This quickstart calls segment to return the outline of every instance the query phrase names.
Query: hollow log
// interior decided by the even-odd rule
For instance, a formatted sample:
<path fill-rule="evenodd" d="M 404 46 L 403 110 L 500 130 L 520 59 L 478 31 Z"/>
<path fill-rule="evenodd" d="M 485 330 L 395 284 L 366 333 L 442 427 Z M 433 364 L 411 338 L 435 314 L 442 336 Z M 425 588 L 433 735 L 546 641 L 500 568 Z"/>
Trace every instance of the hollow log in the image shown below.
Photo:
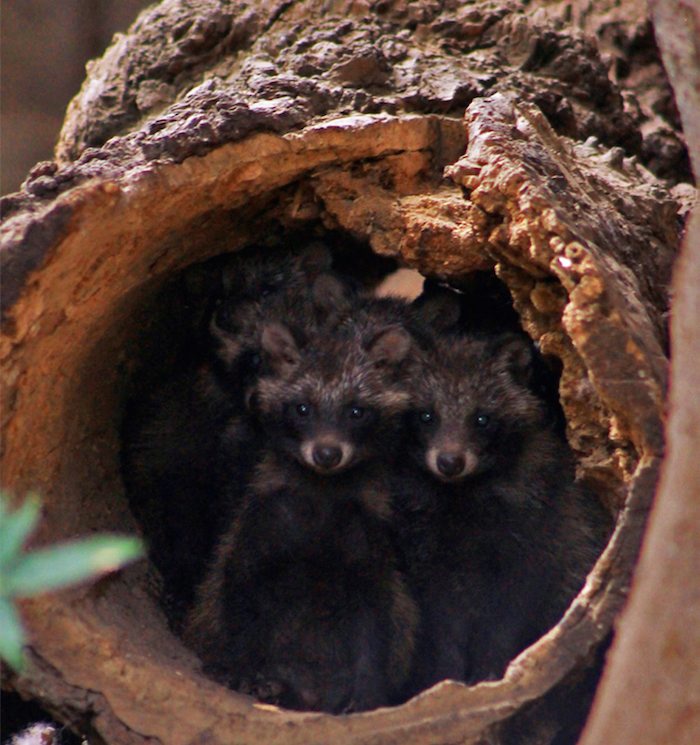
<path fill-rule="evenodd" d="M 126 394 L 137 365 L 145 325 L 157 327 L 159 290 L 179 271 L 197 261 L 258 242 L 260 234 L 338 231 L 427 276 L 454 283 L 476 270 L 492 269 L 508 288 L 524 328 L 561 367 L 560 397 L 580 475 L 616 516 L 616 530 L 579 596 L 558 625 L 510 664 L 503 680 L 472 686 L 447 681 L 397 707 L 348 716 L 283 711 L 227 690 L 202 675 L 198 661 L 170 631 L 154 590 L 154 569 L 147 562 L 83 589 L 26 601 L 21 608 L 31 639 L 28 669 L 10 679 L 10 686 L 99 743 L 231 743 L 550 742 L 557 727 L 536 704 L 586 672 L 608 638 L 626 598 L 664 454 L 663 418 L 668 366 L 668 288 L 679 237 L 679 191 L 667 177 L 669 159 L 646 146 L 651 135 L 610 77 L 593 39 L 520 3 L 385 2 L 243 2 L 166 0 L 148 10 L 88 71 L 88 78 L 67 114 L 54 162 L 37 165 L 19 192 L 3 200 L 3 332 L 0 350 L 3 378 L 3 485 L 14 493 L 39 492 L 46 502 L 41 542 L 108 529 L 139 531 L 127 505 L 118 466 L 119 428 Z"/>
<path fill-rule="evenodd" d="M 700 470 L 696 455 L 700 425 L 700 369 L 697 364 L 700 357 L 700 210 L 696 204 L 685 233 L 682 252 L 674 272 L 674 300 L 671 330 L 673 356 L 667 430 L 668 450 L 663 464 L 662 477 L 627 608 L 619 621 L 619 632 L 583 742 L 587 745 L 603 742 L 642 745 L 665 742 L 690 745 L 700 738 L 700 599 L 697 569 L 700 559 L 700 501 Z M 676 92 L 695 174 L 700 173 L 700 47 L 700 7 L 654 2 L 652 8 L 659 45 Z"/>

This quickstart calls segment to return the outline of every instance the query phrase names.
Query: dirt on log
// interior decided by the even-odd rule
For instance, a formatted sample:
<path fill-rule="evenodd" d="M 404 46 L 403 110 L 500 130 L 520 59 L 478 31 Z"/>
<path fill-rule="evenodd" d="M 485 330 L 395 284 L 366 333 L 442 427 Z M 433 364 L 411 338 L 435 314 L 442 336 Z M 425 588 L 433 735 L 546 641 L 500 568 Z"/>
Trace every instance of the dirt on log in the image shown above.
<path fill-rule="evenodd" d="M 635 92 L 613 83 L 595 41 L 565 21 L 555 3 L 546 14 L 524 3 L 388 2 L 245 2 L 166 0 L 148 11 L 88 70 L 88 79 L 68 111 L 55 162 L 38 164 L 18 193 L 3 200 L 3 332 L 0 351 L 3 378 L 3 483 L 12 493 L 39 492 L 46 502 L 41 542 L 108 529 L 138 531 L 124 498 L 118 464 L 120 418 L 144 326 L 158 316 L 157 292 L 176 272 L 197 261 L 259 241 L 261 234 L 340 232 L 427 276 L 457 283 L 474 270 L 493 269 L 509 289 L 525 330 L 562 366 L 560 396 L 580 474 L 617 516 L 615 533 L 581 593 L 557 627 L 512 662 L 503 680 L 471 687 L 448 681 L 398 707 L 343 717 L 283 711 L 226 690 L 201 675 L 198 661 L 170 632 L 153 590 L 153 569 L 146 563 L 84 589 L 25 602 L 21 608 L 31 637 L 29 668 L 9 684 L 96 741 L 119 743 L 300 743 L 549 742 L 557 726 L 538 711 L 536 702 L 582 674 L 608 636 L 626 597 L 664 452 L 663 414 L 667 380 L 669 281 L 677 247 L 686 172 L 673 166 L 686 157 L 678 127 L 635 103 Z M 650 146 L 662 129 L 680 149 Z M 629 21 L 615 38 L 620 60 L 625 53 Z"/>

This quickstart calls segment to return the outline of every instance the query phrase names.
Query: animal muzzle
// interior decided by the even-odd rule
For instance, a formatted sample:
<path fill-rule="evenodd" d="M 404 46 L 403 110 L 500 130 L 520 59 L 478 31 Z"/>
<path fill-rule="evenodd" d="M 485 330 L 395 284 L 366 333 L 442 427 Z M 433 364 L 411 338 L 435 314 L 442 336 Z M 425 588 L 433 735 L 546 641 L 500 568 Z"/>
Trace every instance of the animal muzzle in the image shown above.
<path fill-rule="evenodd" d="M 319 473 L 333 473 L 345 469 L 352 457 L 353 450 L 350 444 L 342 441 L 324 440 L 308 441 L 303 444 L 301 450 L 304 463 Z"/>
<path fill-rule="evenodd" d="M 473 452 L 469 451 L 444 450 L 436 448 L 430 448 L 426 454 L 426 462 L 430 471 L 440 479 L 444 481 L 457 481 L 467 476 L 475 471 L 478 465 L 478 458 Z"/>

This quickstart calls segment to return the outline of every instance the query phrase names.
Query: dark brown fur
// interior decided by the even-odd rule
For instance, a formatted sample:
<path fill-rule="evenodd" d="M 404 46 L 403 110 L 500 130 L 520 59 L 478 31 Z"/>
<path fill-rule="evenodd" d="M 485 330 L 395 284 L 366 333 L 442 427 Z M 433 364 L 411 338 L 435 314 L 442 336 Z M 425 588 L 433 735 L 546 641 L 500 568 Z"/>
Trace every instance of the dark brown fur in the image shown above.
<path fill-rule="evenodd" d="M 387 471 L 378 454 L 390 456 L 406 397 L 397 381 L 411 339 L 396 325 L 368 336 L 346 325 L 301 347 L 288 327 L 272 324 L 264 329 L 265 369 L 253 401 L 266 438 L 266 447 L 240 514 L 221 542 L 213 567 L 199 591 L 197 603 L 189 618 L 186 639 L 202 658 L 209 672 L 229 685 L 288 707 L 336 712 L 364 710 L 391 703 L 404 685 L 412 653 L 416 611 L 401 574 L 392 541 Z"/>
<path fill-rule="evenodd" d="M 427 328 L 440 337 L 457 340 L 466 334 L 471 338 L 490 339 L 506 333 L 511 333 L 529 342 L 529 338 L 522 330 L 507 287 L 490 272 L 473 272 L 461 282 L 459 290 L 428 280 L 424 282 L 423 293 L 412 303 L 411 314 L 419 328 Z M 544 404 L 547 418 L 558 435 L 564 441 L 566 422 L 558 397 L 558 370 L 560 366 L 559 359 L 545 358 L 540 354 L 535 345 L 531 345 L 531 360 L 528 373 L 527 387 Z"/>
<path fill-rule="evenodd" d="M 408 465 L 398 471 L 394 484 L 395 506 L 410 580 L 419 600 L 423 619 L 411 693 L 446 678 L 472 682 L 500 677 L 510 660 L 557 622 L 580 587 L 605 542 L 609 523 L 596 499 L 575 484 L 573 455 L 549 425 L 543 403 L 528 389 L 532 350 L 520 336 L 508 335 L 487 339 L 453 338 L 439 339 L 433 352 L 414 368 L 411 387 L 412 407 L 407 424 Z"/>
<path fill-rule="evenodd" d="M 189 325 L 193 328 L 189 359 L 128 403 L 123 426 L 122 471 L 130 504 L 143 527 L 153 561 L 161 571 L 173 619 L 177 624 L 183 608 L 189 607 L 220 532 L 237 507 L 242 487 L 249 479 L 258 448 L 256 428 L 247 415 L 246 400 L 259 372 L 260 335 L 265 320 L 294 317 L 310 329 L 329 313 L 325 299 L 314 297 L 313 284 L 319 281 L 320 294 L 341 298 L 345 295 L 340 280 L 330 275 L 319 278 L 330 268 L 330 254 L 320 245 L 298 250 L 252 249 L 193 268 L 181 285 L 190 306 Z"/>

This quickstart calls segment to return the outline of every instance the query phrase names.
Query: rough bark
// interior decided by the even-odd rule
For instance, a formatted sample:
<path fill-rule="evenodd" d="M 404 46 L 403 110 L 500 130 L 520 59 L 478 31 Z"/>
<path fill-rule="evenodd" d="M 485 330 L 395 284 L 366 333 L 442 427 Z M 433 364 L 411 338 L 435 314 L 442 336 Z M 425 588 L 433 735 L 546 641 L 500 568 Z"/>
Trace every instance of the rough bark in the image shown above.
<path fill-rule="evenodd" d="M 559 625 L 511 664 L 503 681 L 471 687 L 447 682 L 397 708 L 344 717 L 279 711 L 223 689 L 198 674 L 198 662 L 169 632 L 152 592 L 150 567 L 137 567 L 90 589 L 27 602 L 23 610 L 32 638 L 31 666 L 11 684 L 25 695 L 39 698 L 59 717 L 109 742 L 311 743 L 499 742 L 522 711 L 587 665 L 624 602 L 664 449 L 662 419 L 666 380 L 667 287 L 677 241 L 677 201 L 641 163 L 645 138 L 589 37 L 514 4 L 295 2 L 273 3 L 167 0 L 146 13 L 90 70 L 88 79 L 67 115 L 56 162 L 36 167 L 21 192 L 5 200 L 2 368 L 6 382 L 3 410 L 4 484 L 16 492 L 39 491 L 47 501 L 44 540 L 106 528 L 137 529 L 124 501 L 116 457 L 121 408 L 142 329 L 157 315 L 157 290 L 178 270 L 197 260 L 253 242 L 261 231 L 341 230 L 427 275 L 455 281 L 474 269 L 493 268 L 509 288 L 525 328 L 562 366 L 561 398 L 580 471 L 617 515 L 617 530 L 579 597 Z M 536 726 L 532 741 L 546 741 Z"/>
<path fill-rule="evenodd" d="M 700 583 L 697 572 L 700 561 L 700 469 L 697 458 L 698 436 L 700 429 L 700 327 L 700 211 L 696 205 L 688 226 L 674 276 L 674 300 L 671 334 L 673 357 L 667 430 L 668 450 L 664 463 L 662 477 L 629 602 L 619 624 L 618 637 L 583 742 L 588 745 L 604 742 L 641 745 L 663 742 L 691 745 L 700 739 Z M 700 173 L 700 10 L 696 3 L 652 3 L 656 34 L 674 87 L 695 172 Z"/>

